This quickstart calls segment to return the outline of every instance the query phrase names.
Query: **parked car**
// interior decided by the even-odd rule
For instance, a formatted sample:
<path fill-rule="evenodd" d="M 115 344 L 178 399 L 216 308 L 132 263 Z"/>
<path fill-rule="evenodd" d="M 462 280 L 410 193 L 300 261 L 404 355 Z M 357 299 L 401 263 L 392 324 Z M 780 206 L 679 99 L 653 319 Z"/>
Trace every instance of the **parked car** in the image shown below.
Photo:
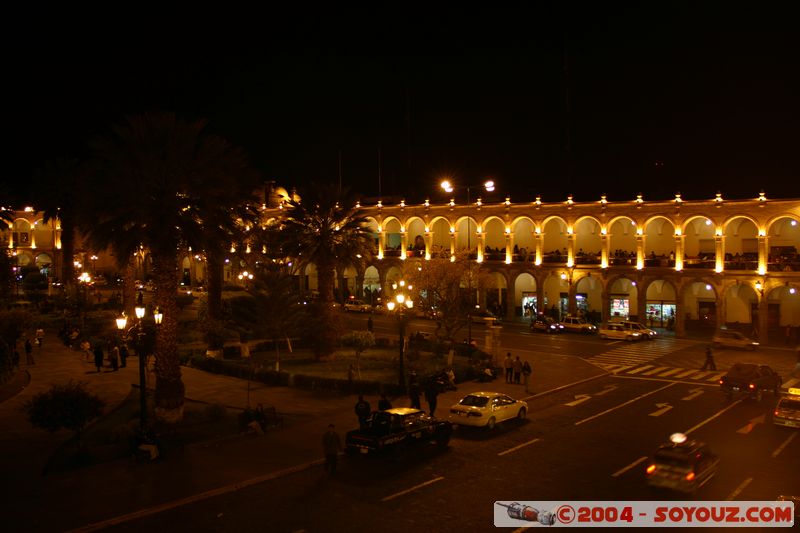
<path fill-rule="evenodd" d="M 712 345 L 715 347 L 725 347 L 740 348 L 750 350 L 755 350 L 760 344 L 737 331 L 723 329 L 719 329 L 712 338 Z"/>
<path fill-rule="evenodd" d="M 782 378 L 768 366 L 752 364 L 736 363 L 729 370 L 719 381 L 722 390 L 729 398 L 736 394 L 744 394 L 758 401 L 762 399 L 763 391 L 771 391 L 775 397 L 781 390 Z"/>
<path fill-rule="evenodd" d="M 688 439 L 684 434 L 676 433 L 671 436 L 669 443 L 661 445 L 652 455 L 645 470 L 648 485 L 688 493 L 692 493 L 709 481 L 718 471 L 719 459 L 705 443 Z"/>
<path fill-rule="evenodd" d="M 560 322 L 564 325 L 565 331 L 576 333 L 591 334 L 597 332 L 597 327 L 589 323 L 584 319 L 579 317 L 567 316 Z"/>
<path fill-rule="evenodd" d="M 452 431 L 452 426 L 450 422 L 429 417 L 421 410 L 413 408 L 395 408 L 382 411 L 373 412 L 365 428 L 350 431 L 346 434 L 345 443 L 345 448 L 348 453 L 371 454 L 394 451 L 398 449 L 429 443 L 433 444 L 439 447 L 446 447 L 449 442 Z"/>
<path fill-rule="evenodd" d="M 564 325 L 547 316 L 539 315 L 530 322 L 530 331 L 538 331 L 548 333 L 564 333 Z"/>
<path fill-rule="evenodd" d="M 493 429 L 497 423 L 514 419 L 521 420 L 526 417 L 528 410 L 528 404 L 521 400 L 516 400 L 504 394 L 496 392 L 475 392 L 467 395 L 451 407 L 448 419 L 455 425 L 462 425 L 484 427 L 489 430 Z"/>
<path fill-rule="evenodd" d="M 603 339 L 620 339 L 630 341 L 643 340 L 645 337 L 640 332 L 625 328 L 622 323 L 611 323 L 602 325 L 598 331 L 599 337 Z"/>
<path fill-rule="evenodd" d="M 366 313 L 372 311 L 372 306 L 362 300 L 350 299 L 345 302 L 343 306 L 345 311 L 350 311 Z"/>

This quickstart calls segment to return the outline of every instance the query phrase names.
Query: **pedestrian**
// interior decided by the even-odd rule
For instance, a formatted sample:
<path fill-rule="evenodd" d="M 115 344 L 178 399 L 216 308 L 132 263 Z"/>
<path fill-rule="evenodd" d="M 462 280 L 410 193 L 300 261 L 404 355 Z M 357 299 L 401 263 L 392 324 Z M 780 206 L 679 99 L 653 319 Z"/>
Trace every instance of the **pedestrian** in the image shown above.
<path fill-rule="evenodd" d="M 415 376 L 414 377 L 413 373 L 409 380 L 409 384 L 408 391 L 410 402 L 410 408 L 421 409 L 420 388 Z"/>
<path fill-rule="evenodd" d="M 128 351 L 127 346 L 124 342 L 123 344 L 121 344 L 119 348 L 120 364 L 120 368 L 125 368 L 126 366 L 126 360 L 128 355 Z"/>
<path fill-rule="evenodd" d="M 523 367 L 523 365 L 518 355 L 513 363 L 513 370 L 514 384 L 520 384 L 520 380 Z"/>
<path fill-rule="evenodd" d="M 26 354 L 26 365 L 34 365 L 35 363 L 32 353 L 32 345 L 29 338 L 26 338 L 25 342 L 24 347 Z"/>
<path fill-rule="evenodd" d="M 370 316 L 367 321 L 367 329 L 371 334 L 373 331 L 374 325 L 373 320 L 374 319 Z"/>
<path fill-rule="evenodd" d="M 358 418 L 360 427 L 362 430 L 366 427 L 369 417 L 371 413 L 371 408 L 370 403 L 363 399 L 363 395 L 359 395 L 358 400 L 355 405 L 354 411 Z"/>
<path fill-rule="evenodd" d="M 510 351 L 508 352 L 506 357 L 503 363 L 504 369 L 505 369 L 506 383 L 512 383 L 513 366 L 513 362 Z"/>
<path fill-rule="evenodd" d="M 380 399 L 378 403 L 378 410 L 380 411 L 384 411 L 392 408 L 392 405 L 385 394 L 381 394 Z"/>
<path fill-rule="evenodd" d="M 707 345 L 706 352 L 706 357 L 705 362 L 701 370 L 717 370 L 715 362 L 713 356 L 711 347 Z"/>
<path fill-rule="evenodd" d="M 528 393 L 529 391 L 529 380 L 532 373 L 532 368 L 528 361 L 526 360 L 523 365 L 522 369 L 523 381 L 525 388 L 525 392 Z"/>
<path fill-rule="evenodd" d="M 40 327 L 36 330 L 35 334 L 36 342 L 40 349 L 41 349 L 43 341 L 43 339 L 45 335 L 44 329 Z"/>
<path fill-rule="evenodd" d="M 325 456 L 325 471 L 333 475 L 336 471 L 338 454 L 342 447 L 340 438 L 338 434 L 335 430 L 334 424 L 329 424 L 327 431 L 323 434 L 322 443 Z"/>
<path fill-rule="evenodd" d="M 104 357 L 104 352 L 102 346 L 98 343 L 94 349 L 94 361 L 98 374 L 101 370 L 103 365 Z"/>
<path fill-rule="evenodd" d="M 112 371 L 118 371 L 119 367 L 119 347 L 115 344 L 109 352 L 109 358 L 112 369 Z"/>
<path fill-rule="evenodd" d="M 425 397 L 428 404 L 431 418 L 435 416 L 434 415 L 437 405 L 438 387 L 434 380 L 429 380 L 425 390 Z"/>

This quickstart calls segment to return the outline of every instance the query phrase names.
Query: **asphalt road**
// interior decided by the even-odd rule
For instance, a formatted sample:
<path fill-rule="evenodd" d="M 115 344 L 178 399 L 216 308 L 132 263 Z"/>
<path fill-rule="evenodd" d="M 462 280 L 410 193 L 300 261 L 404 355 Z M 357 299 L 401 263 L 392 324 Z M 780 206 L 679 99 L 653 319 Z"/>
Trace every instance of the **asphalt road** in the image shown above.
<path fill-rule="evenodd" d="M 447 451 L 437 452 L 430 448 L 392 460 L 366 457 L 343 458 L 337 476 L 328 476 L 318 467 L 117 526 L 116 531 L 170 530 L 175 531 L 437 531 L 493 531 L 494 501 L 547 500 L 774 500 L 777 495 L 800 493 L 800 439 L 798 431 L 771 425 L 771 396 L 761 401 L 726 401 L 715 384 L 707 379 L 687 380 L 611 375 L 546 396 L 531 399 L 529 419 L 497 428 L 493 433 L 459 427 Z M 721 459 L 719 474 L 692 496 L 650 490 L 644 480 L 644 458 L 675 431 L 706 442 Z M 545 339 L 541 342 L 572 342 L 556 339 Z"/>

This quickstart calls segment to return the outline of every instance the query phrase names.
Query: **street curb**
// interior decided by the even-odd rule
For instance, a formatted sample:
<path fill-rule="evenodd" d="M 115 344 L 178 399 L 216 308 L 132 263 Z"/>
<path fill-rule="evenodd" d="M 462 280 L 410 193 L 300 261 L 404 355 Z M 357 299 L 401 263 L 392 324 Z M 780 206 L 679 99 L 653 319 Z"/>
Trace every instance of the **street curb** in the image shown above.
<path fill-rule="evenodd" d="M 276 471 L 243 481 L 227 485 L 186 497 L 142 509 L 123 515 L 70 530 L 66 533 L 81 532 L 90 532 L 153 515 L 179 507 L 243 489 L 261 483 L 296 473 L 324 464 L 325 459 L 318 459 L 313 461 Z"/>

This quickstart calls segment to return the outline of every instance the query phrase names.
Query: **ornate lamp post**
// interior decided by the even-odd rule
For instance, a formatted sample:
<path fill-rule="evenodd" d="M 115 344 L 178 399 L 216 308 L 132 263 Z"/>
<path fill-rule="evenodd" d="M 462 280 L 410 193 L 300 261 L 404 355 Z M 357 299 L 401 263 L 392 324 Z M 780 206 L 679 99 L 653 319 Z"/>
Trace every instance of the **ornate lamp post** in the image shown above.
<path fill-rule="evenodd" d="M 144 340 L 145 334 L 143 322 L 146 310 L 143 305 L 136 305 L 135 310 L 137 321 L 135 326 L 136 340 L 136 350 L 139 361 L 140 412 L 140 434 L 144 434 L 146 426 L 147 407 L 146 400 L 146 364 L 147 354 L 145 353 Z M 119 331 L 124 331 L 127 325 L 127 318 L 123 313 L 120 317 L 116 319 L 116 325 Z M 159 308 L 156 308 L 153 317 L 156 325 L 158 326 L 162 323 L 163 315 Z"/>
<path fill-rule="evenodd" d="M 493 192 L 495 189 L 495 182 L 489 179 L 480 185 L 468 185 L 459 187 L 455 187 L 451 181 L 447 180 L 443 180 L 439 185 L 446 193 L 451 193 L 457 188 L 462 190 L 466 189 L 467 199 L 467 205 L 471 204 L 471 189 L 480 187 L 487 192 Z M 468 308 L 467 312 L 468 330 L 468 344 L 472 345 L 471 328 L 472 321 L 471 318 L 472 309 L 474 308 L 473 302 L 472 279 L 471 267 L 468 272 Z M 467 217 L 467 256 L 470 260 L 471 246 L 471 218 Z M 450 204 L 453 205 L 453 200 Z"/>
<path fill-rule="evenodd" d="M 414 303 L 410 296 L 405 295 L 405 289 L 412 291 L 412 285 L 406 286 L 405 281 L 401 279 L 399 282 L 393 283 L 392 287 L 396 292 L 394 299 L 387 302 L 387 307 L 390 312 L 395 312 L 398 319 L 399 331 L 399 375 L 398 383 L 402 392 L 406 390 L 404 362 L 405 342 L 405 334 L 406 324 L 408 320 L 407 311 L 413 308 Z"/>
<path fill-rule="evenodd" d="M 81 331 L 85 330 L 85 326 L 86 308 L 88 305 L 88 286 L 91 284 L 92 280 L 91 276 L 86 272 L 82 272 L 78 279 L 81 289 Z"/>

